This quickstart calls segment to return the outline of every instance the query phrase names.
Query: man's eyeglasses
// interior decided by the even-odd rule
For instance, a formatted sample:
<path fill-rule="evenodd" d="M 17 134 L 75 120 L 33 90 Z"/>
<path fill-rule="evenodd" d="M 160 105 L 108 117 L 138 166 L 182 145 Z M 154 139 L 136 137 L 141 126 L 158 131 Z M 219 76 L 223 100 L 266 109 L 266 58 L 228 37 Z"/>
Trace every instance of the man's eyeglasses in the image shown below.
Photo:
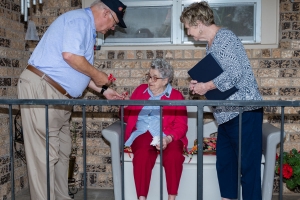
<path fill-rule="evenodd" d="M 117 27 L 118 25 L 118 24 L 113 15 L 111 12 L 112 11 L 109 11 L 111 15 L 115 22 L 116 23 L 112 26 Z"/>
<path fill-rule="evenodd" d="M 149 81 L 150 79 L 154 82 L 155 82 L 159 79 L 163 79 L 165 78 L 160 78 L 156 76 L 151 76 L 150 74 L 146 74 L 145 77 L 146 81 Z"/>

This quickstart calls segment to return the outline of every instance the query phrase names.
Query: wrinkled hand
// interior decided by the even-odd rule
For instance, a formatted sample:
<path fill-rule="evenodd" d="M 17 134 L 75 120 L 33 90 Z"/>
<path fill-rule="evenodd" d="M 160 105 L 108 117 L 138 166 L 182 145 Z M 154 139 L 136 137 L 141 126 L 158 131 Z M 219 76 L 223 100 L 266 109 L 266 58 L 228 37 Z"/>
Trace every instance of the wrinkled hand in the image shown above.
<path fill-rule="evenodd" d="M 189 89 L 192 91 L 194 91 L 194 88 L 195 86 L 198 82 L 195 80 L 191 80 L 189 85 Z M 193 93 L 194 95 L 194 92 Z"/>
<path fill-rule="evenodd" d="M 119 100 L 123 99 L 123 96 L 118 93 L 114 90 L 110 88 L 107 88 L 106 92 L 105 90 L 103 94 L 108 100 Z"/>
<path fill-rule="evenodd" d="M 167 137 L 163 137 L 163 141 L 162 146 L 163 150 L 167 148 L 167 146 L 171 141 L 172 143 L 172 138 L 169 136 L 165 136 Z M 156 149 L 159 150 L 160 150 L 160 143 L 156 145 Z"/>
<path fill-rule="evenodd" d="M 195 86 L 193 91 L 198 94 L 203 95 L 207 94 L 205 93 L 210 89 L 207 88 L 205 83 L 199 82 L 201 83 L 197 83 Z"/>
<path fill-rule="evenodd" d="M 199 82 L 200 83 L 196 82 L 198 81 L 192 80 L 190 83 L 189 87 L 191 91 L 192 90 L 194 95 L 196 92 L 197 94 L 202 95 L 206 94 L 206 92 L 210 89 L 208 88 L 207 88 L 205 83 Z"/>

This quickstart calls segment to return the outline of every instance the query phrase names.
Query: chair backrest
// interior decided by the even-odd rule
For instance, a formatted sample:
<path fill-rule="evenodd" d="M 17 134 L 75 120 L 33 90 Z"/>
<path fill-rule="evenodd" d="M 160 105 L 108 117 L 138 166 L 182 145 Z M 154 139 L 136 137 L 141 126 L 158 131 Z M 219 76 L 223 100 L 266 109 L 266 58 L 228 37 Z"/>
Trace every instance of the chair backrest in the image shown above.
<path fill-rule="evenodd" d="M 197 110 L 197 106 L 187 106 L 188 118 L 188 130 L 187 134 L 188 142 L 188 148 L 192 148 L 194 145 L 194 141 L 197 137 L 197 130 L 198 132 L 197 125 L 197 115 L 198 117 Z M 215 121 L 214 121 L 204 124 L 203 131 L 203 137 L 209 137 L 210 135 L 211 134 L 217 132 L 217 127 L 218 127 Z M 211 112 L 211 109 L 207 106 L 204 107 L 204 112 Z"/>

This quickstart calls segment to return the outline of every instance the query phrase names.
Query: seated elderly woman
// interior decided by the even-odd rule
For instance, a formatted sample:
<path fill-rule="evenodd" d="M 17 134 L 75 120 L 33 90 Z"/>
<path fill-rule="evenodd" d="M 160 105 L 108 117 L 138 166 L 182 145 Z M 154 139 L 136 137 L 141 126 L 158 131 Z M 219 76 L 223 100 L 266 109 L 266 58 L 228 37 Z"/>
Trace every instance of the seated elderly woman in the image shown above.
<path fill-rule="evenodd" d="M 139 200 L 143 200 L 147 198 L 152 171 L 160 149 L 160 144 L 151 144 L 154 137 L 160 135 L 160 106 L 127 106 L 124 111 L 124 120 L 127 124 L 125 132 L 125 146 L 130 146 L 134 155 L 133 160 L 133 170 L 137 196 Z M 163 153 L 163 166 L 165 171 L 168 195 L 168 199 L 172 200 L 176 197 L 182 172 L 184 159 L 183 152 L 188 143 L 186 135 L 187 131 L 187 113 L 186 106 L 163 106 L 162 111 L 162 115 L 163 139 L 162 143 Z M 171 83 L 174 75 L 174 71 L 171 65 L 163 59 L 156 59 L 151 63 L 151 67 L 146 75 L 147 84 L 142 84 L 135 89 L 131 96 L 130 100 L 184 100 L 183 95 L 177 90 L 171 87 Z"/>

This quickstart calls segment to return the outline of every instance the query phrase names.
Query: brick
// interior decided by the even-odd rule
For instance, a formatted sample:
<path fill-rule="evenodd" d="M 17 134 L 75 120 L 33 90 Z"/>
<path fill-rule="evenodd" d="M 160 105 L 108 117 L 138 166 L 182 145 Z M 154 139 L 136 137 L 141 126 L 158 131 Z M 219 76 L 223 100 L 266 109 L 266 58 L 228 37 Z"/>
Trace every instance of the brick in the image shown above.
<path fill-rule="evenodd" d="M 261 58 L 262 53 L 260 49 L 255 49 L 251 52 L 253 53 L 253 58 Z"/>
<path fill-rule="evenodd" d="M 202 59 L 204 56 L 205 55 L 204 50 L 194 50 L 194 58 L 197 58 Z"/>
<path fill-rule="evenodd" d="M 188 70 L 176 70 L 174 74 L 176 78 L 180 78 L 178 77 L 183 78 L 188 78 L 189 77 L 187 71 Z"/>
<path fill-rule="evenodd" d="M 128 79 L 126 78 L 120 78 L 119 77 L 118 82 L 114 83 L 117 85 L 115 86 L 125 86 L 123 85 L 129 86 L 133 86 L 138 87 L 136 86 L 140 85 L 141 81 L 141 79 L 137 78 L 133 79 L 133 78 Z"/>
<path fill-rule="evenodd" d="M 289 87 L 291 83 L 291 82 L 292 81 L 288 80 L 281 78 L 282 79 L 276 78 L 262 78 L 261 81 L 261 87 Z"/>
<path fill-rule="evenodd" d="M 164 51 L 162 50 L 156 50 L 156 58 L 163 58 L 164 54 Z"/>
<path fill-rule="evenodd" d="M 146 54 L 147 59 L 153 59 L 154 57 L 154 52 L 152 50 L 148 50 L 147 49 Z"/>
<path fill-rule="evenodd" d="M 282 56 L 282 58 L 292 58 L 293 54 L 293 51 L 291 50 L 283 50 L 281 54 Z"/>
<path fill-rule="evenodd" d="M 295 50 L 300 49 L 300 41 L 298 40 L 292 40 L 291 43 L 291 48 Z"/>
<path fill-rule="evenodd" d="M 136 51 L 136 58 L 139 59 L 143 59 L 144 57 L 144 52 L 140 50 Z"/>
<path fill-rule="evenodd" d="M 187 58 L 188 59 L 193 57 L 192 53 L 193 55 L 193 50 L 184 50 L 184 58 Z"/>
<path fill-rule="evenodd" d="M 272 58 L 280 58 L 281 56 L 281 49 L 272 49 Z"/>
<path fill-rule="evenodd" d="M 125 54 L 125 52 L 123 51 L 119 51 L 117 54 L 117 59 L 124 60 Z"/>
<path fill-rule="evenodd" d="M 183 58 L 183 51 L 179 50 L 175 50 L 175 59 L 178 59 Z"/>
<path fill-rule="evenodd" d="M 135 55 L 134 51 L 130 50 L 128 50 L 127 53 L 127 59 L 135 59 Z"/>
<path fill-rule="evenodd" d="M 179 61 L 173 60 L 175 61 L 171 61 L 170 63 L 173 67 L 175 69 L 189 69 L 196 65 L 198 62 L 197 60 L 185 61 Z"/>
<path fill-rule="evenodd" d="M 173 59 L 173 51 L 170 50 L 166 50 L 165 54 L 165 58 L 168 59 Z"/>
<path fill-rule="evenodd" d="M 277 69 L 258 69 L 255 74 L 257 75 L 255 76 L 262 78 L 267 77 L 271 77 L 275 78 L 279 76 L 279 70 Z"/>
<path fill-rule="evenodd" d="M 115 55 L 115 52 L 113 51 L 108 51 L 108 55 L 107 53 L 108 57 L 108 59 L 114 59 Z"/>
<path fill-rule="evenodd" d="M 263 49 L 262 52 L 262 57 L 265 58 L 269 58 L 271 54 L 270 50 L 268 49 Z"/>
<path fill-rule="evenodd" d="M 131 70 L 130 77 L 140 78 L 144 78 L 146 73 L 149 71 L 147 70 Z"/>
<path fill-rule="evenodd" d="M 140 62 L 132 61 L 116 61 L 112 62 L 112 65 L 114 69 L 125 69 L 129 68 L 133 69 L 140 68 Z"/>

